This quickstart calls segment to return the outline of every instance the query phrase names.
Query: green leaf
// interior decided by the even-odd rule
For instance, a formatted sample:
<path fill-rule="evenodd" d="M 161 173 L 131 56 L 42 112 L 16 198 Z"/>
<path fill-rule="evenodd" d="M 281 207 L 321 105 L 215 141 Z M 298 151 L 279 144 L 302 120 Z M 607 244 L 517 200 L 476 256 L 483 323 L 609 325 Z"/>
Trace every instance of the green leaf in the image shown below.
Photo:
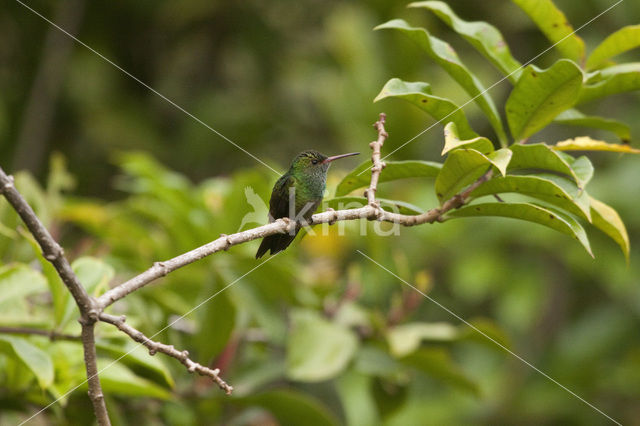
<path fill-rule="evenodd" d="M 580 62 L 584 60 L 585 52 L 585 47 L 584 42 L 580 37 L 576 35 L 573 28 L 562 11 L 557 8 L 551 0 L 511 0 L 516 4 L 530 17 L 545 35 L 555 46 L 562 54 L 575 61 Z"/>
<path fill-rule="evenodd" d="M 475 76 L 460 60 L 454 49 L 447 43 L 431 35 L 423 28 L 412 27 L 404 20 L 396 19 L 380 25 L 374 29 L 395 29 L 399 30 L 423 48 L 428 55 L 437 63 L 471 96 L 474 101 L 485 114 L 499 138 L 502 142 L 506 143 L 506 136 L 499 113 L 487 91 L 479 80 Z"/>
<path fill-rule="evenodd" d="M 350 426 L 363 426 L 376 425 L 381 423 L 377 405 L 372 391 L 373 379 L 370 375 L 362 374 L 354 370 L 350 370 L 338 379 L 337 386 L 337 391 L 340 398 L 346 419 L 346 424 Z"/>
<path fill-rule="evenodd" d="M 358 346 L 358 339 L 350 329 L 328 321 L 311 311 L 304 311 L 300 310 L 293 313 L 293 327 L 287 343 L 287 376 L 293 380 L 309 382 L 322 381 L 333 377 L 343 371 L 354 355 Z"/>
<path fill-rule="evenodd" d="M 388 98 L 393 98 L 402 99 L 411 103 L 426 112 L 439 122 L 454 121 L 458 127 L 462 136 L 466 138 L 472 138 L 478 135 L 472 130 L 462 109 L 448 99 L 432 95 L 430 85 L 422 82 L 406 82 L 397 78 L 393 78 L 388 81 L 373 101 L 376 102 Z"/>
<path fill-rule="evenodd" d="M 496 151 L 487 155 L 488 159 L 489 159 L 493 166 L 497 168 L 503 176 L 506 175 L 507 169 L 512 157 L 513 152 L 507 148 L 503 148 Z"/>
<path fill-rule="evenodd" d="M 247 397 L 234 399 L 233 402 L 241 405 L 248 406 L 256 405 L 261 407 L 268 411 L 275 417 L 278 425 L 287 426 L 293 426 L 298 425 L 303 421 L 306 426 L 328 426 L 341 424 L 338 420 L 328 408 L 323 403 L 312 397 L 300 391 L 280 390 L 273 390 Z"/>
<path fill-rule="evenodd" d="M 579 104 L 592 101 L 604 97 L 620 93 L 640 90 L 640 62 L 627 63 L 609 67 L 599 71 L 599 77 L 595 82 L 584 85 L 577 103 Z"/>
<path fill-rule="evenodd" d="M 198 322 L 199 330 L 193 338 L 195 348 L 197 349 L 198 358 L 201 363 L 206 364 L 216 357 L 227 345 L 234 329 L 236 320 L 236 306 L 231 302 L 228 292 L 224 292 L 209 301 L 198 310 Z M 201 300 L 205 300 L 209 295 L 214 294 L 220 290 L 219 286 L 213 285 L 205 287 Z M 211 328 L 213 325 L 215 328 L 213 332 Z"/>
<path fill-rule="evenodd" d="M 514 144 L 510 148 L 514 154 L 509 164 L 508 170 L 527 169 L 541 169 L 563 174 L 570 176 L 578 185 L 582 189 L 589 181 L 593 174 L 593 167 L 587 157 L 581 157 L 577 159 L 558 151 L 543 143 L 535 144 Z"/>
<path fill-rule="evenodd" d="M 387 340 L 392 354 L 397 357 L 401 357 L 409 354 L 415 351 L 419 348 L 422 341 L 452 341 L 459 337 L 459 331 L 457 327 L 451 324 L 442 322 L 434 323 L 416 322 L 418 323 L 409 323 L 400 325 L 390 328 L 387 332 Z"/>
<path fill-rule="evenodd" d="M 30 295 L 47 291 L 47 284 L 43 275 L 39 272 L 32 269 L 28 266 L 23 264 L 13 264 L 0 269 L 0 306 L 5 303 L 15 303 L 16 299 L 21 300 Z"/>
<path fill-rule="evenodd" d="M 436 194 L 441 203 L 447 200 L 456 194 L 463 188 L 472 183 L 484 174 L 490 166 L 487 157 L 477 151 L 470 149 L 461 149 L 451 152 L 448 156 L 441 171 L 436 179 L 435 186 Z"/>
<path fill-rule="evenodd" d="M 551 122 L 558 114 L 574 105 L 578 99 L 582 83 L 583 73 L 576 64 L 567 60 L 560 60 L 546 70 L 542 70 L 532 65 L 526 67 L 516 85 L 513 89 L 506 103 L 506 117 L 514 140 L 524 139 L 537 132 Z"/>
<path fill-rule="evenodd" d="M 551 147 L 560 151 L 600 151 L 635 154 L 640 154 L 640 150 L 633 148 L 627 144 L 613 144 L 583 136 L 559 142 Z"/>
<path fill-rule="evenodd" d="M 89 294 L 94 296 L 98 296 L 104 292 L 110 287 L 108 285 L 114 275 L 114 269 L 109 265 L 100 259 L 86 256 L 76 259 L 71 265 L 74 272 Z M 69 296 L 66 300 L 66 306 L 59 325 L 62 329 L 74 316 L 79 316 L 79 312 L 73 298 Z"/>
<path fill-rule="evenodd" d="M 482 184 L 470 194 L 470 198 L 477 198 L 482 196 L 505 193 L 517 193 L 541 200 L 570 212 L 591 221 L 589 198 L 585 191 L 580 190 L 573 181 L 554 175 L 529 175 L 525 176 L 513 175 L 501 177 L 495 177 Z"/>
<path fill-rule="evenodd" d="M 45 389 L 53 384 L 54 376 L 54 371 L 53 362 L 50 356 L 41 349 L 34 345 L 24 338 L 6 335 L 0 335 L 0 349 L 11 354 L 21 361 L 35 376 L 40 388 Z"/>
<path fill-rule="evenodd" d="M 506 348 L 511 348 L 512 344 L 508 336 L 495 322 L 484 318 L 474 318 L 468 322 L 474 327 L 460 325 L 460 334 L 459 338 L 462 340 L 471 340 L 485 345 L 488 347 L 498 351 L 503 350 L 496 343 L 496 342 Z"/>
<path fill-rule="evenodd" d="M 94 296 L 98 296 L 109 288 L 108 285 L 114 275 L 114 269 L 107 263 L 97 258 L 89 257 L 82 257 L 75 260 L 72 264 L 72 268 L 87 291 Z"/>
<path fill-rule="evenodd" d="M 631 138 L 629 126 L 619 121 L 597 116 L 588 116 L 575 109 L 569 109 L 555 117 L 554 121 L 559 124 L 593 128 L 605 130 L 615 134 L 624 142 L 628 143 Z"/>
<path fill-rule="evenodd" d="M 441 1 L 422 1 L 409 4 L 408 7 L 423 8 L 430 10 L 447 25 L 463 37 L 486 58 L 504 74 L 508 76 L 509 80 L 513 83 L 517 81 L 521 72 L 521 63 L 513 57 L 507 44 L 499 30 L 494 26 L 482 21 L 477 21 L 471 22 L 463 20 L 455 14 L 447 4 Z"/>
<path fill-rule="evenodd" d="M 574 218 L 551 209 L 528 203 L 488 203 L 468 205 L 457 210 L 449 212 L 446 216 L 456 217 L 497 216 L 518 219 L 537 223 L 548 227 L 568 235 L 578 240 L 589 254 L 593 256 L 584 228 Z"/>
<path fill-rule="evenodd" d="M 484 137 L 477 137 L 465 140 L 461 140 L 455 122 L 449 122 L 445 127 L 444 131 L 445 139 L 445 145 L 440 155 L 443 155 L 452 150 L 464 147 L 474 149 L 486 155 L 494 151 L 494 147 L 490 140 Z"/>
<path fill-rule="evenodd" d="M 442 167 L 441 163 L 427 161 L 410 160 L 406 161 L 385 161 L 386 166 L 380 175 L 379 182 L 387 182 L 400 179 L 422 177 L 436 177 Z M 336 188 L 336 196 L 342 196 L 360 188 L 369 186 L 371 173 L 366 171 L 371 167 L 371 161 L 366 161 L 357 167 L 343 178 Z"/>
<path fill-rule="evenodd" d="M 43 274 L 46 278 L 51 295 L 54 309 L 54 324 L 57 328 L 61 323 L 68 308 L 71 312 L 74 306 L 70 306 L 68 301 L 71 295 L 64 284 L 53 265 L 49 261 L 45 259 L 37 242 L 33 236 L 25 230 L 20 232 L 30 245 L 40 264 Z"/>
<path fill-rule="evenodd" d="M 388 211 L 408 215 L 416 215 L 424 212 L 419 207 L 403 201 L 397 200 L 391 200 L 376 198 L 382 208 Z M 366 205 L 369 201 L 364 197 L 346 196 L 344 197 L 337 197 L 324 201 L 327 206 L 336 210 L 358 208 Z"/>
<path fill-rule="evenodd" d="M 440 348 L 423 348 L 399 360 L 403 364 L 412 367 L 421 372 L 431 377 L 438 379 L 443 382 L 464 391 L 469 392 L 476 396 L 480 394 L 480 390 L 477 385 L 471 378 L 467 377 L 464 373 L 452 360 L 449 354 L 444 350 Z"/>
<path fill-rule="evenodd" d="M 148 380 L 138 376 L 121 363 L 113 361 L 109 359 L 98 358 L 98 370 L 103 390 L 108 394 L 112 394 L 122 396 L 144 396 L 166 400 L 172 397 L 171 393 L 164 388 Z M 86 387 L 86 384 L 82 387 Z"/>
<path fill-rule="evenodd" d="M 116 359 L 134 371 L 139 372 L 144 372 L 145 376 L 150 375 L 154 376 L 156 382 L 160 382 L 164 385 L 170 388 L 174 386 L 174 381 L 169 370 L 163 362 L 161 357 L 151 356 L 145 347 L 127 339 L 122 342 L 115 343 L 106 340 L 98 339 L 96 342 L 96 347 L 99 351 L 99 353 L 103 352 Z"/>
<path fill-rule="evenodd" d="M 622 28 L 608 36 L 601 44 L 596 47 L 590 55 L 586 63 L 586 69 L 595 69 L 604 65 L 609 59 L 622 53 L 640 46 L 640 25 L 630 25 Z"/>
<path fill-rule="evenodd" d="M 473 149 L 458 149 L 449 153 L 441 171 L 436 179 L 435 186 L 436 194 L 441 203 L 449 199 L 458 193 L 461 189 L 474 182 L 484 174 L 491 165 L 496 166 L 503 174 L 511 157 L 511 152 L 507 149 L 502 149 L 492 153 L 487 156 Z"/>
<path fill-rule="evenodd" d="M 593 221 L 593 225 L 612 238 L 621 248 L 628 263 L 629 261 L 630 243 L 626 228 L 618 213 L 611 207 L 600 201 L 590 197 Z"/>

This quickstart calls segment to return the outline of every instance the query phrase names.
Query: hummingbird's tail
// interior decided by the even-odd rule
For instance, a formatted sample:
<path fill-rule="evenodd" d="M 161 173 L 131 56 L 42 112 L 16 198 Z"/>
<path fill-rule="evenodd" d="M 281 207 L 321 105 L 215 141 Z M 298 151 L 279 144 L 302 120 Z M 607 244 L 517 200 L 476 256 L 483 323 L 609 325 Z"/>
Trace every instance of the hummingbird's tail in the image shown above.
<path fill-rule="evenodd" d="M 275 254 L 287 248 L 295 238 L 298 232 L 298 228 L 293 236 L 288 233 L 280 234 L 280 233 L 268 236 L 263 239 L 258 250 L 256 254 L 256 259 L 261 258 L 266 252 L 270 250 L 271 255 Z"/>

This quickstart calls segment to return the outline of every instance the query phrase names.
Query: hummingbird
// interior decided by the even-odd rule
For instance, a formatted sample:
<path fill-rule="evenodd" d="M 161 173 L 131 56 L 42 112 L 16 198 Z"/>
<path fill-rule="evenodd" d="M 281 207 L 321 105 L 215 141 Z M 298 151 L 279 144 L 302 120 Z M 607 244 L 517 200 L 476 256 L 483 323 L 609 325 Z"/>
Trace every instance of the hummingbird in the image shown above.
<path fill-rule="evenodd" d="M 269 249 L 271 255 L 286 249 L 295 238 L 301 227 L 301 222 L 309 220 L 321 202 L 325 191 L 327 172 L 331 163 L 335 160 L 360 154 L 356 152 L 328 157 L 315 150 L 306 150 L 297 155 L 292 162 L 287 172 L 278 179 L 273 188 L 269 205 L 269 223 L 286 216 L 298 223 L 294 231 L 282 234 L 276 234 L 264 237 L 256 254 L 256 259 L 261 258 Z"/>

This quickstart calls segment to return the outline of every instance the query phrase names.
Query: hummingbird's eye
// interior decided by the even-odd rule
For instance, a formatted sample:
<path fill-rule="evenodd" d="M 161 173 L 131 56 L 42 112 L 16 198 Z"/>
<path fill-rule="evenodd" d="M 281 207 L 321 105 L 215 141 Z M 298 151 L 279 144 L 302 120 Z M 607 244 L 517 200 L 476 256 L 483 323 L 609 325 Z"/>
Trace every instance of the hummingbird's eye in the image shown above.
<path fill-rule="evenodd" d="M 314 165 L 318 164 L 318 160 L 317 159 L 313 159 L 312 162 L 313 166 Z"/>

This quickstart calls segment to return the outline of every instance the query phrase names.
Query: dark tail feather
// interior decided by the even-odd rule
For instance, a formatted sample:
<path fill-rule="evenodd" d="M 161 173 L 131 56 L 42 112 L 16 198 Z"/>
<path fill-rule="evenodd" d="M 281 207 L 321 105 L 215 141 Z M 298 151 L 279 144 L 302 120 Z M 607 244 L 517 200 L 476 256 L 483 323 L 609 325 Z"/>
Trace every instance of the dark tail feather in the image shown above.
<path fill-rule="evenodd" d="M 276 234 L 265 237 L 262 241 L 258 250 L 256 254 L 256 259 L 261 258 L 266 252 L 270 250 L 270 254 L 272 255 L 283 250 L 287 248 L 295 238 L 297 234 L 297 229 L 295 235 L 285 234 Z"/>

